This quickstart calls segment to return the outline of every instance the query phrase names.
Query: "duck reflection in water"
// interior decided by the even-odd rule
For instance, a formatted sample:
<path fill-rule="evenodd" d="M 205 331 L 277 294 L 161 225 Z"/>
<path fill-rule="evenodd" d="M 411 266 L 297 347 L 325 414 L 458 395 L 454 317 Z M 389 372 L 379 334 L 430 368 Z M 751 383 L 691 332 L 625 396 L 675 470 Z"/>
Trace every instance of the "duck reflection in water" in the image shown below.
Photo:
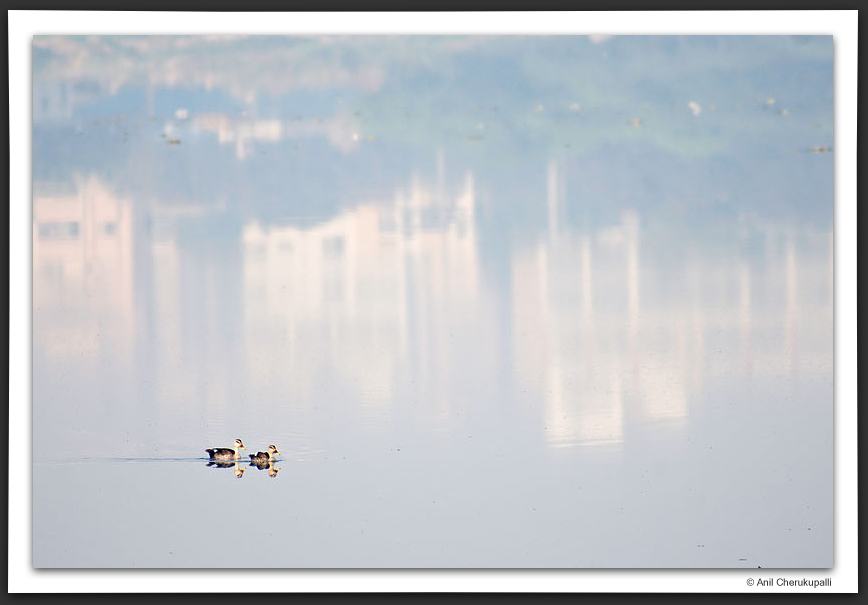
<path fill-rule="evenodd" d="M 252 459 L 249 466 L 254 467 L 260 470 L 266 470 L 269 477 L 275 477 L 280 469 L 279 467 L 274 466 L 274 460 L 261 460 Z"/>
<path fill-rule="evenodd" d="M 237 462 L 215 461 L 210 461 L 205 465 L 209 467 L 220 468 L 233 468 L 234 472 L 236 478 L 241 478 L 246 468 L 241 467 Z"/>

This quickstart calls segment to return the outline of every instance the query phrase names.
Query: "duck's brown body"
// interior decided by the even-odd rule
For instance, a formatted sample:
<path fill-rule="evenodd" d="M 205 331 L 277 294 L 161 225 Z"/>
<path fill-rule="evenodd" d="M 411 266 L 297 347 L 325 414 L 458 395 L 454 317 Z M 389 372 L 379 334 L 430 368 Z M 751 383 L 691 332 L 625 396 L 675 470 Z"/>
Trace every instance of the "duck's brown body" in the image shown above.
<path fill-rule="evenodd" d="M 258 466 L 261 465 L 265 465 L 274 460 L 276 455 L 280 453 L 274 445 L 269 445 L 266 452 L 259 452 L 256 454 L 250 454 L 249 456 L 252 462 Z"/>
<path fill-rule="evenodd" d="M 212 460 L 236 460 L 240 459 L 239 449 L 246 449 L 241 440 L 236 438 L 234 448 L 208 448 L 205 450 L 209 455 Z"/>

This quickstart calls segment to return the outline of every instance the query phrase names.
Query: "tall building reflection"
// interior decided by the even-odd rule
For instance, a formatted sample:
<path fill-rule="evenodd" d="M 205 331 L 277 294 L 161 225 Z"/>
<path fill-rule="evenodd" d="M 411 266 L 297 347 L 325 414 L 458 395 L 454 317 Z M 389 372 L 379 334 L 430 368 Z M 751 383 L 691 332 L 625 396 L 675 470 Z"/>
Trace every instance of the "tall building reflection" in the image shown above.
<path fill-rule="evenodd" d="M 239 290 L 241 267 L 237 240 L 234 235 L 208 233 L 203 236 L 190 225 L 201 224 L 203 229 L 219 220 L 225 211 L 221 206 L 173 205 L 151 202 L 148 206 L 148 229 L 139 234 L 147 244 L 142 251 L 147 257 L 148 274 L 142 304 L 153 316 L 151 328 L 140 338 L 149 349 L 145 354 L 145 366 L 154 368 L 153 383 L 160 409 L 160 418 L 187 425 L 198 425 L 205 418 L 218 426 L 223 423 L 238 424 L 241 420 L 233 415 L 234 404 L 244 400 L 244 375 L 239 371 L 243 338 L 240 325 L 242 300 Z"/>
<path fill-rule="evenodd" d="M 545 413 L 539 421 L 548 441 L 555 446 L 619 443 L 624 440 L 630 422 L 660 421 L 673 428 L 684 425 L 694 402 L 701 401 L 709 379 L 786 375 L 792 377 L 801 364 L 814 373 L 831 373 L 832 289 L 827 277 L 830 234 L 790 231 L 767 242 L 765 264 L 734 250 L 728 255 L 713 244 L 706 248 L 686 239 L 683 255 L 665 259 L 643 257 L 643 249 L 664 250 L 680 247 L 669 242 L 662 249 L 656 240 L 643 245 L 642 215 L 636 210 L 622 210 L 619 221 L 587 233 L 566 228 L 559 217 L 567 205 L 556 162 L 547 168 L 547 236 L 516 251 L 512 259 L 513 367 L 518 385 L 530 400 L 543 401 Z M 767 285 L 761 291 L 753 286 L 758 280 Z M 810 307 L 804 297 L 812 293 Z"/>
<path fill-rule="evenodd" d="M 364 405 L 393 406 L 399 389 L 426 392 L 435 402 L 434 409 L 417 411 L 434 419 L 449 417 L 454 357 L 460 353 L 455 337 L 471 325 L 480 325 L 480 271 L 474 220 L 475 195 L 472 175 L 468 174 L 458 192 L 445 196 L 413 177 L 408 189 L 396 191 L 393 199 L 362 203 L 326 221 L 312 226 L 246 224 L 242 234 L 248 374 L 252 384 L 264 390 L 288 388 L 303 400 L 311 400 L 322 387 L 324 372 L 355 391 Z"/>
<path fill-rule="evenodd" d="M 96 176 L 80 177 L 70 184 L 37 184 L 34 189 L 32 236 L 33 248 L 33 288 L 34 336 L 46 356 L 54 359 L 69 357 L 94 358 L 110 355 L 120 360 L 131 351 L 134 319 L 133 266 L 133 218 L 130 200 L 117 197 Z"/>

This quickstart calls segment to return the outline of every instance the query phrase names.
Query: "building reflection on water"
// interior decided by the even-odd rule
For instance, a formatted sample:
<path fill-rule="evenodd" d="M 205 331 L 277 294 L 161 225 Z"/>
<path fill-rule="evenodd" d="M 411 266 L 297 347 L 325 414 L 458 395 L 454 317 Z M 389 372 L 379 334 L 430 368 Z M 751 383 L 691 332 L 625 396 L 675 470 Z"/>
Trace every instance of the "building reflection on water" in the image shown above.
<path fill-rule="evenodd" d="M 253 388 L 270 389 L 276 385 L 310 401 L 322 387 L 322 368 L 328 368 L 336 381 L 343 380 L 357 392 L 360 403 L 380 408 L 395 405 L 400 389 L 412 383 L 414 391 L 427 393 L 437 409 L 417 412 L 432 421 L 449 417 L 455 401 L 450 374 L 458 351 L 451 335 L 476 330 L 485 323 L 480 305 L 480 264 L 475 238 L 473 177 L 468 174 L 456 195 L 445 198 L 415 182 L 405 191 L 397 191 L 391 200 L 367 202 L 314 226 L 246 224 L 243 231 L 245 333 L 248 337 L 247 370 Z"/>
<path fill-rule="evenodd" d="M 553 445 L 618 443 L 624 439 L 625 417 L 639 414 L 655 419 L 681 419 L 687 414 L 693 360 L 688 357 L 685 323 L 675 309 L 640 305 L 641 277 L 648 278 L 639 268 L 639 214 L 626 210 L 618 224 L 590 236 L 561 233 L 557 239 L 545 239 L 513 256 L 513 296 L 514 370 L 523 390 L 546 402 L 544 423 L 547 437 Z"/>
<path fill-rule="evenodd" d="M 151 364 L 154 376 L 147 387 L 163 421 L 194 423 L 207 411 L 233 415 L 236 398 L 269 413 L 269 406 L 293 405 L 304 431 L 305 414 L 323 403 L 321 392 L 350 394 L 334 406 L 352 405 L 370 432 L 398 414 L 422 425 L 454 429 L 495 393 L 511 392 L 528 425 L 553 446 L 617 444 L 628 439 L 630 422 L 659 422 L 671 431 L 683 426 L 710 381 L 762 376 L 832 375 L 831 233 L 750 224 L 746 237 L 762 243 L 721 253 L 714 243 L 658 241 L 645 229 L 641 212 L 627 208 L 609 225 L 580 231 L 563 222 L 566 190 L 556 162 L 545 168 L 547 227 L 535 242 L 511 247 L 507 284 L 482 279 L 487 268 L 480 255 L 476 183 L 469 172 L 454 189 L 413 178 L 390 199 L 366 201 L 315 224 L 266 224 L 250 219 L 242 226 L 239 245 L 220 246 L 221 254 L 195 252 L 173 226 L 180 212 L 117 195 L 97 177 L 79 178 L 64 191 L 37 185 L 33 208 L 33 271 L 34 349 L 51 364 L 82 364 L 87 357 L 119 369 Z M 505 347 L 510 361 L 506 370 L 499 364 Z M 661 256 L 661 250 L 676 250 L 675 259 Z M 149 230 L 135 217 L 146 213 Z M 491 309 L 509 309 L 504 318 Z"/>
<path fill-rule="evenodd" d="M 625 423 L 631 419 L 663 422 L 672 429 L 684 425 L 693 403 L 707 399 L 701 395 L 709 381 L 804 375 L 832 376 L 832 333 L 831 233 L 752 225 L 767 242 L 764 263 L 734 249 L 729 255 L 691 243 L 653 242 L 643 245 L 640 212 L 624 209 L 619 222 L 592 233 L 581 234 L 558 227 L 558 213 L 565 203 L 556 163 L 548 167 L 548 234 L 535 245 L 516 252 L 512 259 L 513 337 L 514 371 L 523 391 L 545 401 L 544 421 L 547 440 L 554 446 L 615 443 L 625 440 Z M 673 260 L 643 256 L 643 250 L 659 251 L 668 248 L 684 250 L 684 257 Z"/>
<path fill-rule="evenodd" d="M 131 200 L 116 197 L 96 176 L 78 179 L 67 187 L 53 190 L 45 186 L 34 199 L 32 232 L 33 250 L 33 287 L 34 335 L 39 338 L 47 356 L 56 359 L 71 357 L 97 358 L 104 341 L 100 335 L 113 334 L 112 345 L 122 357 L 129 354 L 132 343 L 134 316 L 133 283 L 133 222 Z"/>
<path fill-rule="evenodd" d="M 233 118 L 223 113 L 209 113 L 195 116 L 192 121 L 195 130 L 204 133 L 213 133 L 217 135 L 217 142 L 221 145 L 229 144 L 234 146 L 236 160 L 242 161 L 251 156 L 257 147 L 276 143 L 286 139 L 296 141 L 296 146 L 302 146 L 304 142 L 322 136 L 336 149 L 346 152 L 358 147 L 362 141 L 362 129 L 358 119 L 353 116 L 341 114 L 326 119 L 316 118 L 285 120 L 274 118 L 264 118 L 248 117 Z"/>

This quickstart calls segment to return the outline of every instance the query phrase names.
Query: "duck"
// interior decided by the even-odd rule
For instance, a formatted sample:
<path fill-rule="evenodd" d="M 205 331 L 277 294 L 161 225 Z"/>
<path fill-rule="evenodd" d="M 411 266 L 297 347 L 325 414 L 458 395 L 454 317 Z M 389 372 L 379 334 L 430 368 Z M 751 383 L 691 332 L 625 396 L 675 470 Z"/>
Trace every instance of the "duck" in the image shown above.
<path fill-rule="evenodd" d="M 257 465 L 266 464 L 275 459 L 275 455 L 280 454 L 275 445 L 269 445 L 266 452 L 259 452 L 256 454 L 250 454 L 249 456 L 253 463 Z"/>
<path fill-rule="evenodd" d="M 236 439 L 234 442 L 234 448 L 209 448 L 205 450 L 213 460 L 236 460 L 240 459 L 239 449 L 246 449 L 241 439 Z"/>

